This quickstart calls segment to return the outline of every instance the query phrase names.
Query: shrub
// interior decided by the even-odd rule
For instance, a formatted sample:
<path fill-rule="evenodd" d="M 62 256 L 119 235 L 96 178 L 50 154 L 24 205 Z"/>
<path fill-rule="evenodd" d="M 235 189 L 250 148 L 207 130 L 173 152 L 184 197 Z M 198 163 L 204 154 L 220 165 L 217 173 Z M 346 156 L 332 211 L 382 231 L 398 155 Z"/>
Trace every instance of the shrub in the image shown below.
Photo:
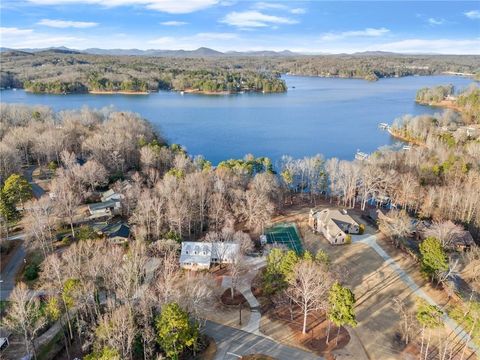
<path fill-rule="evenodd" d="M 58 167 L 58 164 L 54 161 L 50 161 L 47 166 L 50 171 L 55 172 Z"/>
<path fill-rule="evenodd" d="M 61 240 L 62 245 L 66 246 L 70 245 L 72 241 L 71 236 L 65 236 L 64 238 L 63 236 L 62 242 Z"/>
<path fill-rule="evenodd" d="M 364 224 L 360 224 L 359 227 L 359 232 L 360 236 L 362 234 L 364 234 L 365 230 L 365 226 Z"/>
<path fill-rule="evenodd" d="M 352 238 L 350 234 L 347 234 L 345 239 L 345 243 L 347 244 L 351 244 L 352 242 Z"/>
<path fill-rule="evenodd" d="M 87 225 L 81 225 L 83 226 L 79 227 L 76 233 L 76 238 L 79 240 L 93 240 L 99 238 L 99 236 L 91 226 Z"/>
<path fill-rule="evenodd" d="M 39 268 L 40 267 L 36 264 L 30 264 L 26 266 L 24 274 L 24 278 L 28 281 L 32 281 L 38 278 Z"/>
<path fill-rule="evenodd" d="M 176 232 L 172 230 L 171 230 L 165 234 L 165 238 L 167 239 L 176 241 L 177 243 L 181 243 L 182 239 L 180 235 Z"/>

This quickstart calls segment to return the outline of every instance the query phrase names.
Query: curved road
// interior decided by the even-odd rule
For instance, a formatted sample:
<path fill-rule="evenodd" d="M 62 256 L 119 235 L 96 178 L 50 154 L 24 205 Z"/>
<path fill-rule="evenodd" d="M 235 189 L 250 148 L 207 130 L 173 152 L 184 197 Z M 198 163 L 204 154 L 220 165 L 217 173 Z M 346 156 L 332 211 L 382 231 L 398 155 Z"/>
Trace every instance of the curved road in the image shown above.
<path fill-rule="evenodd" d="M 7 300 L 11 292 L 15 286 L 15 279 L 18 272 L 22 266 L 26 253 L 23 242 L 16 248 L 10 258 L 8 263 L 0 274 L 0 300 Z M 32 175 L 35 167 L 31 166 L 24 171 L 24 175 L 32 187 L 33 194 L 37 199 L 45 193 L 44 189 L 34 182 L 33 183 Z M 24 239 L 25 234 L 21 233 L 10 236 L 7 240 L 22 240 Z"/>

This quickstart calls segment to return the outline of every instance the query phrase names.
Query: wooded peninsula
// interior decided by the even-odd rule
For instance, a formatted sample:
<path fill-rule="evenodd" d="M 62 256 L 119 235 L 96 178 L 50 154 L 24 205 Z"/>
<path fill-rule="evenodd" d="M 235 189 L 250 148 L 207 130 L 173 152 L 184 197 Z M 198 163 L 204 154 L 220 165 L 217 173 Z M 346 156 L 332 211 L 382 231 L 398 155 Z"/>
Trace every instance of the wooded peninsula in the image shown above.
<path fill-rule="evenodd" d="M 172 90 L 210 94 L 223 93 L 255 92 L 274 93 L 287 91 L 287 86 L 279 75 L 284 74 L 307 76 L 357 78 L 375 81 L 380 78 L 440 74 L 446 72 L 473 74 L 478 72 L 479 56 L 427 55 L 404 55 L 385 53 L 376 53 L 304 56 L 306 55 L 278 55 L 253 56 L 224 54 L 204 57 L 138 56 L 96 55 L 56 49 L 31 53 L 15 50 L 3 52 L 1 59 L 0 88 L 24 88 L 30 92 L 60 94 L 91 92 L 100 93 L 104 92 L 141 93 L 162 90 Z"/>

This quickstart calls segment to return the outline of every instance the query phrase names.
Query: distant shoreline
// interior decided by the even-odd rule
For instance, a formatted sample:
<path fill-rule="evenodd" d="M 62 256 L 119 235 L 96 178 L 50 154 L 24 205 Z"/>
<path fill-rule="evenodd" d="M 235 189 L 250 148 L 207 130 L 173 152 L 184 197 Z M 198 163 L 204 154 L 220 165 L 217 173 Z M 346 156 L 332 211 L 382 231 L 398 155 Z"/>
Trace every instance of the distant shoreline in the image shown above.
<path fill-rule="evenodd" d="M 426 146 L 426 144 L 416 139 L 411 139 L 404 136 L 403 136 L 390 128 L 387 130 L 390 135 L 394 138 L 401 141 L 419 146 Z"/>
<path fill-rule="evenodd" d="M 105 94 L 106 95 L 112 94 L 131 95 L 149 95 L 150 93 L 150 91 L 143 92 L 139 91 L 107 91 L 92 90 L 90 91 L 86 92 L 90 94 L 101 95 Z"/>
<path fill-rule="evenodd" d="M 455 100 L 441 100 L 443 101 L 435 102 L 426 102 L 416 101 L 418 104 L 427 106 L 443 108 L 451 109 L 456 111 L 460 113 L 462 113 L 462 108 L 457 105 Z"/>

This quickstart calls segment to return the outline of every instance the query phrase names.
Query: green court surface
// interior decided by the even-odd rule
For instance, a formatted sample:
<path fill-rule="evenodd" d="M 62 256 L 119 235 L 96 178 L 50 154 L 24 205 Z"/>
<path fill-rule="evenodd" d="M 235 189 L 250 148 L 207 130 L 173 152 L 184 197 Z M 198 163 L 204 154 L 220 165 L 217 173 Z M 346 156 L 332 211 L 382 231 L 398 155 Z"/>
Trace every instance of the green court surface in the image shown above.
<path fill-rule="evenodd" d="M 286 246 L 293 250 L 298 254 L 302 254 L 303 249 L 300 235 L 296 226 L 294 223 L 279 223 L 269 228 L 264 232 L 267 237 L 267 243 L 272 244 L 281 244 Z"/>

